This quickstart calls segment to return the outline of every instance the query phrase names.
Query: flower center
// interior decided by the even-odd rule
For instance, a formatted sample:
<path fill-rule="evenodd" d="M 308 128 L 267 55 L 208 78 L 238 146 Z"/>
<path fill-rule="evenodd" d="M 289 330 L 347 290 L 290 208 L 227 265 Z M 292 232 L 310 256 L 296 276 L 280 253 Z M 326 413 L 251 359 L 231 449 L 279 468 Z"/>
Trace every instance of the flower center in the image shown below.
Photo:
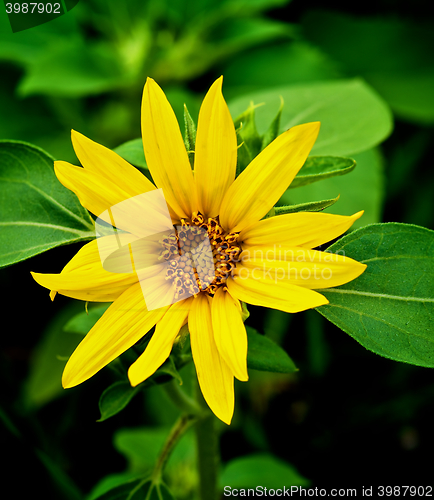
<path fill-rule="evenodd" d="M 235 267 L 242 249 L 237 241 L 239 233 L 227 233 L 219 223 L 219 218 L 209 218 L 206 222 L 203 215 L 195 212 L 190 220 L 181 220 L 182 226 L 175 226 L 175 233 L 161 240 L 162 249 L 160 258 L 169 262 L 165 278 L 172 281 L 175 288 L 175 299 L 196 295 L 201 291 L 213 296 L 218 288 L 225 285 L 227 279 Z"/>

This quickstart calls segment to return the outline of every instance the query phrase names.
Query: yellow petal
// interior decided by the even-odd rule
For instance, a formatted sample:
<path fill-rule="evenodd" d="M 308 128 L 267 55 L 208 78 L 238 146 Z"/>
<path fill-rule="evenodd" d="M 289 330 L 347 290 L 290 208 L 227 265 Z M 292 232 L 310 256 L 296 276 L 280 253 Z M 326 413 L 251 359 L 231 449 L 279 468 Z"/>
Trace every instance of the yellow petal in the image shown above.
<path fill-rule="evenodd" d="M 223 77 L 220 77 L 211 87 L 204 99 L 200 110 L 198 124 L 195 149 L 194 175 L 196 183 L 199 211 L 208 217 L 214 217 L 219 214 L 220 206 L 226 191 L 235 179 L 237 156 L 237 140 L 234 125 L 228 108 L 221 91 Z"/>
<path fill-rule="evenodd" d="M 288 281 L 293 284 L 311 289 L 329 288 L 339 286 L 356 278 L 365 270 L 367 266 L 343 255 L 275 244 L 276 245 L 247 246 L 240 255 L 242 266 L 234 270 L 235 276 L 243 267 L 248 269 L 252 277 L 257 279 L 269 275 L 274 281 Z M 246 273 L 245 269 L 241 274 Z"/>
<path fill-rule="evenodd" d="M 190 298 L 183 301 L 178 302 L 172 305 L 159 322 L 157 323 L 155 331 L 148 345 L 143 353 L 130 367 L 128 372 L 128 376 L 132 386 L 135 386 L 147 379 L 150 376 L 160 367 L 169 356 L 175 339 L 186 320 L 190 309 L 193 298 Z"/>
<path fill-rule="evenodd" d="M 214 338 L 212 327 L 210 305 L 206 295 L 200 293 L 193 301 L 188 320 L 190 334 L 192 355 L 195 364 L 200 387 L 205 400 L 211 409 L 218 418 L 229 425 L 231 421 L 234 409 L 234 378 L 231 371 L 218 351 Z"/>
<path fill-rule="evenodd" d="M 241 317 L 241 308 L 238 300 L 236 303 L 229 293 L 224 291 L 220 287 L 212 299 L 212 326 L 214 333 L 214 338 L 219 352 L 229 367 L 236 378 L 242 381 L 248 381 L 247 364 L 247 336 L 245 327 Z"/>
<path fill-rule="evenodd" d="M 129 193 L 129 197 L 155 189 L 155 186 L 138 170 L 113 151 L 91 140 L 85 136 L 73 130 L 71 133 L 73 147 L 79 160 L 85 169 L 98 175 L 118 187 L 118 189 L 126 193 Z"/>
<path fill-rule="evenodd" d="M 95 240 L 83 246 L 65 267 L 60 274 L 51 274 L 31 273 L 36 282 L 42 286 L 52 291 L 50 295 L 53 300 L 56 292 L 69 297 L 81 300 L 103 302 L 111 302 L 115 300 L 132 285 L 138 281 L 136 273 L 113 273 L 104 269 L 102 264 L 97 242 Z M 106 237 L 105 241 L 110 245 L 114 237 Z"/>
<path fill-rule="evenodd" d="M 363 215 L 363 210 L 351 216 L 344 216 L 318 212 L 302 212 L 290 214 L 280 215 L 262 220 L 241 231 L 238 240 L 244 244 L 253 246 L 260 245 L 287 245 L 293 247 L 300 246 L 308 248 L 313 248 L 330 241 L 339 236 L 352 226 L 354 222 Z"/>
<path fill-rule="evenodd" d="M 140 340 L 163 316 L 170 306 L 147 312 L 139 282 L 126 290 L 109 308 L 89 332 L 72 354 L 64 370 L 62 381 L 63 387 L 67 388 L 75 386 L 90 378 L 101 369 Z"/>
<path fill-rule="evenodd" d="M 319 122 L 314 122 L 293 127 L 279 136 L 257 156 L 237 178 L 227 191 L 222 203 L 220 213 L 220 222 L 227 230 L 238 231 L 259 220 L 264 217 L 280 198 L 304 163 L 317 137 L 319 130 Z"/>
<path fill-rule="evenodd" d="M 261 273 L 257 273 L 256 276 L 252 276 L 250 268 L 243 268 L 244 272 L 240 270 L 241 265 L 237 265 L 237 269 L 238 275 L 231 277 L 227 280 L 227 285 L 231 295 L 249 304 L 282 310 L 286 312 L 293 313 L 320 306 L 328 303 L 328 300 L 320 294 L 312 290 L 294 285 L 286 281 L 275 280 L 271 274 L 264 277 Z"/>
<path fill-rule="evenodd" d="M 104 177 L 98 173 L 74 166 L 64 161 L 55 161 L 55 173 L 60 182 L 66 187 L 75 193 L 84 207 L 97 216 L 119 203 L 144 192 L 139 189 L 133 183 L 126 191 L 123 186 L 118 184 L 116 178 Z M 150 183 L 151 188 L 146 191 L 155 190 L 155 186 Z"/>
<path fill-rule="evenodd" d="M 191 217 L 192 212 L 198 210 L 195 195 L 193 174 L 176 117 L 163 91 L 153 79 L 148 78 L 144 88 L 142 104 L 142 137 L 147 164 L 156 185 L 162 189 L 167 202 L 181 219 Z"/>

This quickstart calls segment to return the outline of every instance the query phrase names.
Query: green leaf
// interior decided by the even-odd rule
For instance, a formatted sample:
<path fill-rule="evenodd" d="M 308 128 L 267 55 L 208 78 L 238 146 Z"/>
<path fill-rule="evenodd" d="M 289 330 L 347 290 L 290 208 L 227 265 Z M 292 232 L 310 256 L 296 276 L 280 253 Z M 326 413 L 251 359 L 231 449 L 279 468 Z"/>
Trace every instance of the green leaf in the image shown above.
<path fill-rule="evenodd" d="M 181 376 L 178 371 L 173 360 L 172 356 L 169 357 L 160 367 L 155 373 L 152 377 L 157 378 L 161 376 L 169 376 L 176 379 L 181 386 L 183 382 Z M 164 383 L 168 380 L 162 380 L 162 383 Z M 155 381 L 158 383 L 158 380 Z"/>
<path fill-rule="evenodd" d="M 115 415 L 125 408 L 135 395 L 141 390 L 142 386 L 132 387 L 128 381 L 117 381 L 107 388 L 102 394 L 99 401 L 99 407 L 101 415 L 100 419 L 97 421 L 101 422 Z"/>
<path fill-rule="evenodd" d="M 254 454 L 247 456 L 234 459 L 227 464 L 221 476 L 220 483 L 221 487 L 239 488 L 257 488 L 259 484 L 263 491 L 257 490 L 258 494 L 264 493 L 264 488 L 271 489 L 275 489 L 293 486 L 308 486 L 310 481 L 298 473 L 295 467 L 269 454 Z"/>
<path fill-rule="evenodd" d="M 294 189 L 288 189 L 280 199 L 279 204 L 297 204 L 332 198 L 340 194 L 339 202 L 330 209 L 325 211 L 343 215 L 351 215 L 363 209 L 365 214 L 351 227 L 355 228 L 380 221 L 383 203 L 384 191 L 383 161 L 380 153 L 376 148 L 353 156 L 358 167 L 346 175 L 331 178 Z"/>
<path fill-rule="evenodd" d="M 0 218 L 1 235 L 0 240 L 0 267 L 7 266 L 26 259 L 60 245 L 91 239 L 95 237 L 93 223 L 88 213 L 80 204 L 77 197 L 60 183 L 55 176 L 52 157 L 38 147 L 19 141 L 0 141 Z"/>
<path fill-rule="evenodd" d="M 121 68 L 118 60 L 115 56 L 116 52 L 107 45 L 90 44 L 78 38 L 61 38 L 29 65 L 27 74 L 20 83 L 17 91 L 23 96 L 35 94 L 47 94 L 51 96 L 76 97 L 97 94 L 120 88 L 127 83 L 124 69 Z"/>
<path fill-rule="evenodd" d="M 283 349 L 270 339 L 259 333 L 253 328 L 246 325 L 246 329 L 248 337 L 248 347 L 247 362 L 248 368 L 257 370 L 282 373 L 292 373 L 298 370 L 297 369 L 293 361 Z"/>
<path fill-rule="evenodd" d="M 386 99 L 398 116 L 409 120 L 424 123 L 434 123 L 434 58 L 432 49 L 434 38 L 431 24 L 422 20 L 412 20 L 410 16 L 404 19 L 394 15 L 388 18 L 381 16 L 364 17 L 345 14 L 340 12 L 330 12 L 323 10 L 309 11 L 303 20 L 303 30 L 307 37 L 316 44 L 342 67 L 346 74 L 361 75 Z M 367 51 L 367 41 L 372 49 Z"/>
<path fill-rule="evenodd" d="M 153 482 L 152 479 L 135 479 L 116 487 L 100 496 L 95 500 L 174 500 L 174 498 L 163 483 Z"/>
<path fill-rule="evenodd" d="M 306 161 L 296 176 L 290 184 L 289 188 L 295 188 L 332 177 L 343 175 L 348 173 L 355 169 L 356 164 L 355 160 L 348 158 L 325 156 L 310 156 Z"/>
<path fill-rule="evenodd" d="M 141 138 L 137 138 L 139 139 L 134 139 L 122 144 L 114 149 L 114 153 L 115 152 L 131 164 L 135 166 L 148 170 L 144 154 L 143 143 Z"/>
<path fill-rule="evenodd" d="M 274 119 L 276 112 L 280 105 L 280 99 L 283 98 L 285 103 L 281 119 L 281 132 L 295 125 L 315 121 L 321 121 L 321 129 L 317 140 L 312 150 L 314 155 L 325 155 L 348 156 L 371 148 L 382 142 L 390 133 L 392 129 L 392 115 L 387 105 L 370 86 L 358 79 L 291 85 L 245 95 L 228 103 L 232 116 L 237 116 L 244 111 L 251 101 L 256 104 L 266 103 L 256 109 L 256 117 L 259 134 L 265 132 L 269 123 Z"/>
<path fill-rule="evenodd" d="M 111 304 L 105 304 L 97 307 L 90 308 L 88 312 L 81 312 L 73 317 L 64 325 L 63 330 L 69 332 L 86 335 L 95 324 L 101 317 Z"/>
<path fill-rule="evenodd" d="M 294 205 L 282 206 L 278 206 L 274 207 L 274 215 L 281 215 L 291 213 L 302 212 L 315 212 L 323 210 L 333 205 L 338 201 L 340 196 L 338 195 L 336 198 L 314 202 L 303 203 Z"/>
<path fill-rule="evenodd" d="M 166 427 L 149 427 L 127 428 L 117 430 L 114 436 L 114 446 L 118 452 L 122 453 L 128 462 L 130 471 L 143 473 L 152 469 L 158 457 L 170 431 L 170 426 Z M 194 459 L 195 455 L 194 444 L 194 435 L 188 430 L 180 439 L 170 456 L 166 468 L 166 472 L 174 471 L 183 464 Z"/>
<path fill-rule="evenodd" d="M 371 225 L 352 232 L 329 247 L 329 251 L 342 253 L 368 266 L 364 273 L 357 279 L 337 288 L 320 291 L 331 303 L 316 309 L 324 316 L 354 338 L 366 348 L 378 354 L 391 359 L 427 367 L 434 367 L 434 334 L 432 326 L 434 319 L 434 231 L 417 226 L 398 223 L 387 223 Z"/>
<path fill-rule="evenodd" d="M 231 58 L 223 68 L 224 79 L 226 92 L 236 93 L 240 96 L 248 92 L 256 92 L 278 86 L 316 81 L 334 80 L 342 76 L 338 70 L 336 63 L 318 48 L 309 43 L 298 40 L 292 40 L 284 43 L 262 45 L 245 52 L 242 57 Z"/>
<path fill-rule="evenodd" d="M 184 115 L 185 131 L 184 140 L 190 163 L 192 168 L 194 168 L 194 157 L 196 137 L 196 126 L 188 110 L 186 105 L 184 103 Z"/>

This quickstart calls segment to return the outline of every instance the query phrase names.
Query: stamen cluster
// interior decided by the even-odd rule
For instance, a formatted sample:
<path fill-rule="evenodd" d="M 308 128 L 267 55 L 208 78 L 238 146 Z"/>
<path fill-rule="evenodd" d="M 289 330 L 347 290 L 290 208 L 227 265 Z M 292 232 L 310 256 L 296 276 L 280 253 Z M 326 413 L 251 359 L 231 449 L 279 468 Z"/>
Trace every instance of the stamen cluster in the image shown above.
<path fill-rule="evenodd" d="M 206 222 L 203 215 L 195 212 L 190 220 L 181 219 L 181 226 L 175 226 L 175 232 L 161 240 L 162 249 L 160 258 L 164 259 L 169 262 L 165 278 L 175 285 L 175 299 L 196 295 L 201 291 L 213 296 L 219 287 L 224 286 L 228 278 L 239 260 L 239 256 L 242 250 L 238 242 L 238 233 L 227 233 L 219 223 L 218 218 L 209 218 Z"/>

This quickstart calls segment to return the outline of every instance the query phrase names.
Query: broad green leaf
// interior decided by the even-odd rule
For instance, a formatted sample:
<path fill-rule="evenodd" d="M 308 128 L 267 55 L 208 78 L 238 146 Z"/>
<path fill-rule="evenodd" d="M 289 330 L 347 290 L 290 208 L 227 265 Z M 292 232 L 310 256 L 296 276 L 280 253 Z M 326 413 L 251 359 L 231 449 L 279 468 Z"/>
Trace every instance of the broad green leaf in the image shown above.
<path fill-rule="evenodd" d="M 264 494 L 264 488 L 271 489 L 277 489 L 285 487 L 298 486 L 308 486 L 311 482 L 296 471 L 294 466 L 279 459 L 269 454 L 254 454 L 234 459 L 229 462 L 224 469 L 220 479 L 220 484 L 222 488 L 226 487 L 227 492 L 234 488 L 251 488 L 262 487 L 262 491 L 257 489 L 258 494 Z"/>
<path fill-rule="evenodd" d="M 350 15 L 339 12 L 330 12 L 323 10 L 309 11 L 302 21 L 305 34 L 344 69 L 347 74 L 361 76 L 378 91 L 400 117 L 413 121 L 428 123 L 434 123 L 434 58 L 432 48 L 434 44 L 432 25 L 421 20 L 401 19 L 394 15 L 388 18 L 384 16 L 365 17 Z"/>
<path fill-rule="evenodd" d="M 283 349 L 270 339 L 259 333 L 252 327 L 246 326 L 248 338 L 248 347 L 247 362 L 248 368 L 257 370 L 282 373 L 291 373 L 298 370 L 292 360 Z"/>
<path fill-rule="evenodd" d="M 354 338 L 366 348 L 378 354 L 391 359 L 427 367 L 434 367 L 434 334 L 432 326 L 434 319 L 434 231 L 417 226 L 398 223 L 386 223 L 367 226 L 351 233 L 329 247 L 329 251 L 342 253 L 368 266 L 364 273 L 357 279 L 337 288 L 320 290 L 331 303 L 316 310 Z"/>
<path fill-rule="evenodd" d="M 80 205 L 77 196 L 60 184 L 54 173 L 53 160 L 47 153 L 35 146 L 17 141 L 0 141 L 0 229 L 0 267 L 7 266 L 26 259 L 60 245 L 91 239 L 95 237 L 93 224 L 88 212 Z"/>
<path fill-rule="evenodd" d="M 101 415 L 100 419 L 97 421 L 101 422 L 115 415 L 125 408 L 135 395 L 141 390 L 142 386 L 132 387 L 128 381 L 117 381 L 108 387 L 102 394 L 99 401 L 99 407 Z"/>
<path fill-rule="evenodd" d="M 353 156 L 357 166 L 353 171 L 343 176 L 331 178 L 294 189 L 288 189 L 281 198 L 279 204 L 298 204 L 336 197 L 340 195 L 339 201 L 332 207 L 324 211 L 344 215 L 351 215 L 363 209 L 365 214 L 351 227 L 355 228 L 380 221 L 381 217 L 384 193 L 384 181 L 382 156 L 376 148 Z"/>
<path fill-rule="evenodd" d="M 354 170 L 356 163 L 354 159 L 328 156 L 310 156 L 306 161 L 296 176 L 291 183 L 289 187 L 294 188 L 298 187 L 329 178 L 346 174 Z"/>
<path fill-rule="evenodd" d="M 148 168 L 146 162 L 145 155 L 144 157 L 143 143 L 141 138 L 137 139 L 134 139 L 122 144 L 114 149 L 115 152 L 127 161 L 136 167 L 140 167 L 147 170 Z"/>
<path fill-rule="evenodd" d="M 278 206 L 274 207 L 274 215 L 281 215 L 289 213 L 302 212 L 300 211 L 309 212 L 314 212 L 321 211 L 335 204 L 339 199 L 339 194 L 337 197 L 329 200 L 325 200 L 314 202 L 303 203 L 294 205 L 282 206 Z"/>
<path fill-rule="evenodd" d="M 243 57 L 231 58 L 223 68 L 225 93 L 230 97 L 241 96 L 247 93 L 257 92 L 263 90 L 269 90 L 274 87 L 282 87 L 288 85 L 317 81 L 334 80 L 342 76 L 338 70 L 336 63 L 326 54 L 312 44 L 297 40 L 292 40 L 287 42 L 257 47 L 243 54 Z"/>
<path fill-rule="evenodd" d="M 321 127 L 319 136 L 312 150 L 313 155 L 323 155 L 348 156 L 371 148 L 382 142 L 390 133 L 392 129 L 392 118 L 391 113 L 387 105 L 369 85 L 358 79 L 292 85 L 274 88 L 265 91 L 248 94 L 229 102 L 229 108 L 233 116 L 237 116 L 245 110 L 251 102 L 266 105 L 256 108 L 256 120 L 259 133 L 264 133 L 280 107 L 280 99 L 283 98 L 285 105 L 282 112 L 281 123 L 281 132 L 295 125 L 315 121 L 321 121 Z"/>
<path fill-rule="evenodd" d="M 79 313 L 73 317 L 64 325 L 63 330 L 69 332 L 86 335 L 89 331 L 101 317 L 111 304 L 105 304 L 100 306 L 94 307 L 89 309 L 88 312 L 84 311 Z"/>
<path fill-rule="evenodd" d="M 62 373 L 67 360 L 82 339 L 77 335 L 64 332 L 62 328 L 67 321 L 81 309 L 82 305 L 78 302 L 74 302 L 57 314 L 48 325 L 47 328 L 37 346 L 32 357 L 29 374 L 24 389 L 24 399 L 25 405 L 32 408 L 42 406 L 60 395 L 64 393 L 61 383 Z"/>

